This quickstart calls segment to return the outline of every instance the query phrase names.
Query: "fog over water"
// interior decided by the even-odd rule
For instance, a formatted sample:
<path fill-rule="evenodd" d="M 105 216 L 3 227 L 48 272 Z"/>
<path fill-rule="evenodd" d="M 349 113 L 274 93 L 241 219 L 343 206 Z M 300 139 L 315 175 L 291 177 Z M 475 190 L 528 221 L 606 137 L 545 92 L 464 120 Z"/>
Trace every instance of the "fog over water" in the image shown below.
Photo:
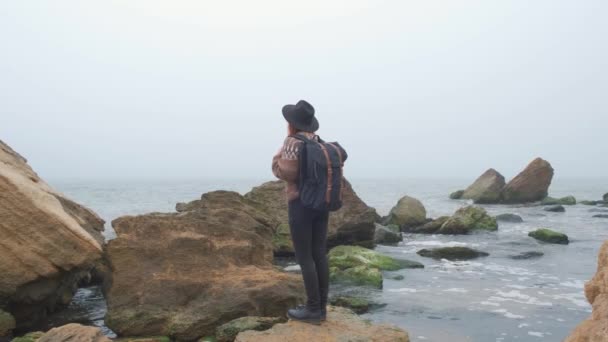
<path fill-rule="evenodd" d="M 269 160 L 284 138 L 286 128 L 279 109 L 304 97 L 316 107 L 323 137 L 339 140 L 351 154 L 346 173 L 357 178 L 462 177 L 471 179 L 493 166 L 509 178 L 537 155 L 551 161 L 558 177 L 602 177 L 608 166 L 606 135 L 608 99 L 607 2 L 599 0 L 579 1 L 432 1 L 308 1 L 297 4 L 283 1 L 170 1 L 151 0 L 61 1 L 5 1 L 0 4 L 0 138 L 27 157 L 41 176 L 54 179 L 147 178 L 271 178 Z"/>

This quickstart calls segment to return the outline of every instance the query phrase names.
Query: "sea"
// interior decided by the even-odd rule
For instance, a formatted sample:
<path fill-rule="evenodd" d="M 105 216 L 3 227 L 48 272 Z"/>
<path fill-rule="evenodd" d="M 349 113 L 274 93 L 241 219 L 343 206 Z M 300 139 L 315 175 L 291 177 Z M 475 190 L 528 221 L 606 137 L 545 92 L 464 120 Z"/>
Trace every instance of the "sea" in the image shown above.
<path fill-rule="evenodd" d="M 608 237 L 608 219 L 592 217 L 601 213 L 608 214 L 608 208 L 579 205 L 566 206 L 564 213 L 547 212 L 540 206 L 506 205 L 482 205 L 490 214 L 513 213 L 525 219 L 523 223 L 499 223 L 498 231 L 459 236 L 404 234 L 403 242 L 393 246 L 378 246 L 376 250 L 392 257 L 420 261 L 426 268 L 385 272 L 383 289 L 332 287 L 331 292 L 359 295 L 373 302 L 372 310 L 361 317 L 373 322 L 393 324 L 407 330 L 412 341 L 497 341 L 562 341 L 575 326 L 590 315 L 591 308 L 584 295 L 584 284 L 595 274 L 599 247 Z M 110 222 L 117 217 L 152 212 L 173 212 L 176 203 L 198 199 L 203 193 L 215 190 L 232 190 L 243 193 L 269 179 L 227 180 L 214 179 L 210 180 L 58 180 L 48 182 L 72 199 L 91 208 L 107 221 L 105 235 L 107 239 L 116 238 Z M 471 203 L 464 200 L 449 200 L 449 194 L 470 184 L 472 179 L 350 179 L 357 194 L 382 215 L 386 215 L 401 196 L 408 195 L 419 199 L 425 206 L 429 217 L 449 215 L 459 208 Z M 114 333 L 104 325 L 105 301 L 98 286 L 80 289 L 67 309 L 50 317 L 49 326 L 75 322 L 99 326 L 111 337 Z M 599 200 L 608 190 L 608 179 L 555 179 L 549 191 L 552 197 L 572 195 L 579 200 Z M 444 246 L 466 246 L 490 253 L 488 257 L 467 261 L 454 262 L 420 257 L 416 253 L 419 249 Z M 548 228 L 568 234 L 570 241 L 568 245 L 543 244 L 527 236 L 528 232 L 538 228 Z M 511 256 L 530 251 L 543 252 L 543 257 L 515 261 Z M 392 279 L 402 274 L 403 280 Z"/>

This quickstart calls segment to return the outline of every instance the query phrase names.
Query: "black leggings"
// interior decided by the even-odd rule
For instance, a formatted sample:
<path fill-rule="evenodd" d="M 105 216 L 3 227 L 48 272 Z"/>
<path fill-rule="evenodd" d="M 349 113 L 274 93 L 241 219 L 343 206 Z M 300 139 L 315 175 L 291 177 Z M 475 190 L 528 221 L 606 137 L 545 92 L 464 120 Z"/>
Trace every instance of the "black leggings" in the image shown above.
<path fill-rule="evenodd" d="M 289 202 L 289 220 L 291 235 L 297 261 L 301 268 L 303 278 L 307 296 L 307 307 L 312 310 L 317 310 L 325 307 L 327 303 L 329 283 L 329 270 L 326 252 L 329 211 L 319 211 L 303 207 L 299 199 L 295 199 Z"/>

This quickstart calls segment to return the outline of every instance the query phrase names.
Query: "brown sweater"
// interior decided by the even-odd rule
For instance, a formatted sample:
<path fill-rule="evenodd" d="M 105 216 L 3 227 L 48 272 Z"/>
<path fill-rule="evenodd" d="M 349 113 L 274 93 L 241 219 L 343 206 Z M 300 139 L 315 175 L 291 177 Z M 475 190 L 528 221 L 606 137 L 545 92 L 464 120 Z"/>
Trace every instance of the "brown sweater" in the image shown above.
<path fill-rule="evenodd" d="M 290 201 L 299 197 L 298 189 L 299 173 L 299 150 L 303 142 L 293 137 L 287 137 L 280 151 L 273 157 L 272 164 L 272 171 L 275 176 L 280 179 L 286 181 L 286 189 L 287 200 Z M 318 136 L 310 132 L 300 132 L 296 134 L 301 134 L 312 140 L 318 141 Z"/>

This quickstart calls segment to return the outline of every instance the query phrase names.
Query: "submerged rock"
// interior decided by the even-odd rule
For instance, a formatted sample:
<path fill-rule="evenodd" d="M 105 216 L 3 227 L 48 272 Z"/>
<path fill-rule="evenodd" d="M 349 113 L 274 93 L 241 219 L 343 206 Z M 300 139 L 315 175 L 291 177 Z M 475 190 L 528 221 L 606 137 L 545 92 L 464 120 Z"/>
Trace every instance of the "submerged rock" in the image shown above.
<path fill-rule="evenodd" d="M 403 240 L 403 238 L 398 226 L 394 225 L 384 226 L 376 223 L 375 238 L 375 242 L 378 244 L 394 244 L 399 242 Z"/>
<path fill-rule="evenodd" d="M 541 201 L 541 205 L 575 205 L 577 202 L 574 196 L 568 196 L 561 198 L 557 198 L 549 197 L 550 196 L 546 197 Z"/>
<path fill-rule="evenodd" d="M 498 225 L 496 219 L 488 215 L 484 208 L 473 206 L 468 206 L 458 209 L 455 214 L 445 221 L 438 231 L 441 234 L 466 234 L 476 230 L 481 230 L 494 231 L 498 229 Z"/>
<path fill-rule="evenodd" d="M 501 192 L 505 185 L 505 178 L 497 171 L 491 168 L 485 172 L 472 184 L 466 189 L 462 195 L 462 199 L 470 199 L 474 201 L 474 203 L 499 203 L 501 198 Z"/>
<path fill-rule="evenodd" d="M 599 342 L 608 341 L 608 241 L 605 241 L 600 249 L 598 260 L 597 272 L 591 280 L 585 284 L 585 294 L 588 301 L 592 306 L 592 313 L 588 319 L 579 324 L 564 342 Z"/>
<path fill-rule="evenodd" d="M 218 342 L 230 342 L 234 341 L 237 335 L 242 332 L 251 330 L 256 331 L 261 331 L 269 329 L 276 324 L 287 321 L 285 318 L 277 317 L 266 317 L 248 316 L 236 319 L 222 325 L 216 329 L 216 338 Z"/>
<path fill-rule="evenodd" d="M 68 199 L 62 194 L 53 189 L 33 171 L 25 159 L 0 140 L 0 235 L 2 239 L 2 248 L 0 248 L 0 307 L 10 312 L 15 318 L 17 329 L 29 329 L 48 314 L 67 305 L 70 301 L 81 281 L 89 276 L 89 272 L 93 266 L 102 256 L 104 221 L 92 211 Z"/>
<path fill-rule="evenodd" d="M 562 233 L 557 232 L 546 228 L 542 228 L 531 232 L 529 232 L 528 236 L 532 237 L 540 241 L 557 244 L 568 244 L 569 242 L 568 236 Z"/>
<path fill-rule="evenodd" d="M 511 259 L 520 260 L 524 260 L 542 257 L 544 254 L 543 252 L 535 251 L 531 251 L 527 252 L 523 252 L 519 254 L 511 256 L 510 257 Z"/>
<path fill-rule="evenodd" d="M 146 337 L 129 337 L 119 338 L 112 341 L 116 342 L 172 342 L 170 338 L 166 336 L 150 336 Z"/>
<path fill-rule="evenodd" d="M 331 305 L 335 306 L 344 307 L 350 309 L 354 312 L 358 314 L 362 314 L 368 312 L 370 308 L 370 302 L 366 299 L 358 297 L 346 296 L 339 296 L 333 297 L 330 301 Z"/>
<path fill-rule="evenodd" d="M 564 212 L 566 211 L 564 207 L 561 205 L 554 205 L 552 206 L 548 206 L 542 209 L 545 211 L 552 212 Z"/>
<path fill-rule="evenodd" d="M 214 334 L 217 327 L 234 319 L 245 316 L 281 316 L 289 308 L 301 302 L 304 296 L 301 276 L 280 271 L 273 266 L 272 228 L 268 221 L 269 217 L 249 205 L 238 193 L 220 191 L 204 194 L 196 209 L 178 213 L 156 213 L 118 218 L 112 222 L 118 237 L 108 244 L 107 253 L 113 269 L 113 281 L 107 295 L 108 311 L 105 321 L 108 326 L 120 336 L 167 336 L 179 340 L 193 340 Z"/>
<path fill-rule="evenodd" d="M 577 203 L 580 203 L 578 204 L 593 206 L 597 205 L 602 204 L 605 202 L 603 201 L 597 201 L 583 200 Z"/>
<path fill-rule="evenodd" d="M 514 223 L 520 223 L 524 222 L 523 218 L 520 216 L 515 214 L 507 213 L 503 213 L 505 214 L 500 214 L 496 216 L 496 219 L 497 221 Z"/>
<path fill-rule="evenodd" d="M 595 215 L 591 216 L 594 218 L 608 218 L 608 214 L 597 214 Z"/>
<path fill-rule="evenodd" d="M 506 185 L 502 191 L 502 201 L 505 203 L 525 203 L 539 201 L 546 197 L 553 177 L 554 171 L 549 162 L 537 157 L 521 172 Z"/>
<path fill-rule="evenodd" d="M 412 197 L 404 196 L 398 202 L 391 210 L 388 216 L 385 220 L 385 224 L 394 224 L 398 226 L 403 230 L 426 223 L 426 209 L 420 201 Z"/>
<path fill-rule="evenodd" d="M 480 257 L 484 257 L 489 255 L 488 253 L 476 250 L 466 247 L 441 247 L 443 248 L 427 249 L 418 250 L 417 254 L 424 257 L 428 257 L 436 259 L 445 259 L 453 261 L 460 260 L 467 260 L 474 259 Z"/>
<path fill-rule="evenodd" d="M 327 320 L 320 326 L 294 321 L 290 321 L 283 324 L 278 324 L 268 330 L 260 332 L 252 331 L 248 331 L 238 334 L 235 342 L 256 342 L 260 341 L 269 342 L 300 342 L 323 341 L 376 341 L 409 342 L 409 338 L 407 332 L 399 328 L 392 326 L 372 324 L 360 318 L 348 309 L 330 306 L 328 307 Z"/>
<path fill-rule="evenodd" d="M 451 199 L 461 199 L 465 191 L 466 190 L 459 190 L 450 194 L 449 197 Z"/>

